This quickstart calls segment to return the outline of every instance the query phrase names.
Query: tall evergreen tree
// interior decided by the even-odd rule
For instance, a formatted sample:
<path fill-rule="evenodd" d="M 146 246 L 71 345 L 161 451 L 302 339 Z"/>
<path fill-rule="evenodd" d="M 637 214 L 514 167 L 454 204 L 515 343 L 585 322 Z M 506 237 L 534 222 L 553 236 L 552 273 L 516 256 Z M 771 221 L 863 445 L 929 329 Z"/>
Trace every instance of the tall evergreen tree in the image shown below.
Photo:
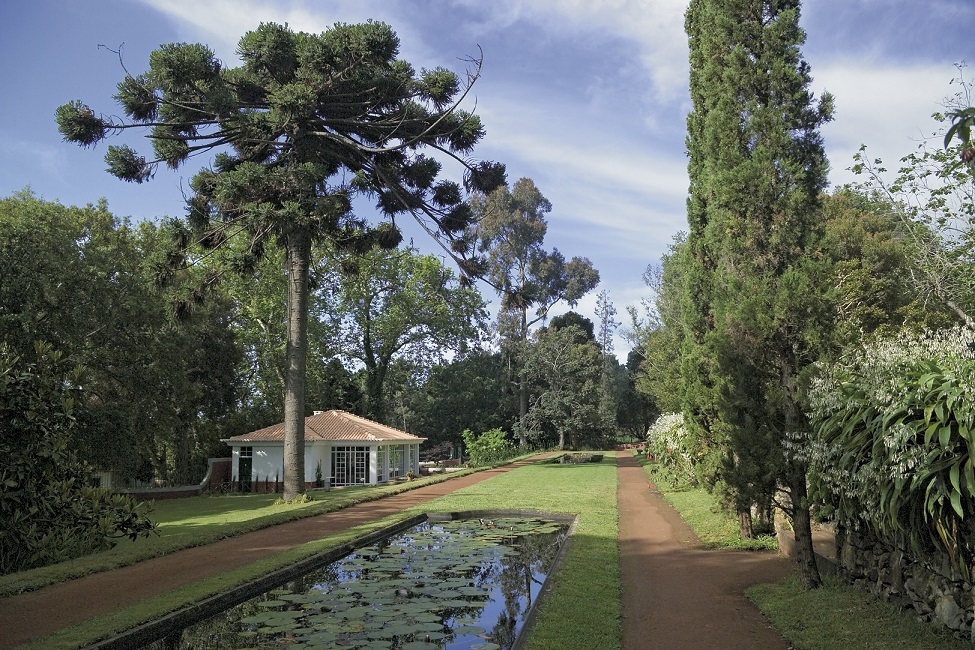
<path fill-rule="evenodd" d="M 809 67 L 799 52 L 805 37 L 799 26 L 798 0 L 692 0 L 685 18 L 690 47 L 690 88 L 694 111 L 688 117 L 690 195 L 688 202 L 689 234 L 684 251 L 684 351 L 685 413 L 690 423 L 724 450 L 721 477 L 741 516 L 744 532 L 750 528 L 749 507 L 769 504 L 778 485 L 789 492 L 788 512 L 793 517 L 801 581 L 808 587 L 818 586 L 820 580 L 813 555 L 804 466 L 784 450 L 788 443 L 809 430 L 800 405 L 799 376 L 817 354 L 813 343 L 820 324 L 814 264 L 807 255 L 819 236 L 818 196 L 827 185 L 827 164 L 818 128 L 831 118 L 831 96 L 815 102 L 810 91 Z"/>
<path fill-rule="evenodd" d="M 504 183 L 503 165 L 471 162 L 466 159 L 485 132 L 479 118 L 458 108 L 480 73 L 480 60 L 462 83 L 457 74 L 442 68 L 418 71 L 398 57 L 399 40 L 388 24 L 370 22 L 356 25 L 338 24 L 320 34 L 294 33 L 286 26 L 267 23 L 243 36 L 237 48 L 243 64 L 235 68 L 225 67 L 208 47 L 198 44 L 165 44 L 151 54 L 147 73 L 124 76 L 115 95 L 126 116 L 125 120 L 97 114 L 78 100 L 57 109 L 58 126 L 65 139 L 88 147 L 129 128 L 148 129 L 155 157 L 149 161 L 127 146 L 108 146 L 106 157 L 109 171 L 123 180 L 141 183 L 151 178 L 160 162 L 177 169 L 193 157 L 214 153 L 212 166 L 194 176 L 188 207 L 188 226 L 170 267 L 185 266 L 192 244 L 211 250 L 243 238 L 230 268 L 249 274 L 270 241 L 284 249 L 288 279 L 284 425 L 284 497 L 289 500 L 304 491 L 304 388 L 307 348 L 308 277 L 313 243 L 322 241 L 361 252 L 373 246 L 393 248 L 403 239 L 394 217 L 407 212 L 457 260 L 463 271 L 476 271 L 466 240 L 460 236 L 471 224 L 471 212 L 457 183 L 437 179 L 442 164 L 422 151 L 432 149 L 464 166 L 467 189 L 487 192 Z M 372 225 L 352 214 L 351 197 L 357 193 L 374 197 L 384 220 Z"/>

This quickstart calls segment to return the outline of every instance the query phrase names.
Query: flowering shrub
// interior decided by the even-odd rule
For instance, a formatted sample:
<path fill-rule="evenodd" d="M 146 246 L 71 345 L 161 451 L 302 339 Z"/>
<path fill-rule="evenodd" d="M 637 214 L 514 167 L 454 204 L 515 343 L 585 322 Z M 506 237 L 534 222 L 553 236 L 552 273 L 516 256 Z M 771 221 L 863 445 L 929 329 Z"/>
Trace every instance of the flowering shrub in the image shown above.
<path fill-rule="evenodd" d="M 900 541 L 922 553 L 938 550 L 945 551 L 956 567 L 967 570 L 975 556 L 971 519 L 975 512 L 975 476 L 972 453 L 975 441 L 975 332 L 964 327 L 916 336 L 904 334 L 896 339 L 872 344 L 843 361 L 829 367 L 813 383 L 810 393 L 811 417 L 815 435 L 808 448 L 815 494 L 836 508 L 840 521 L 856 524 L 863 523 L 891 541 Z"/>
<path fill-rule="evenodd" d="M 658 417 L 647 432 L 647 454 L 654 464 L 654 469 L 669 483 L 675 486 L 699 486 L 699 478 L 695 470 L 696 466 L 694 448 L 696 446 L 685 425 L 683 414 L 667 413 Z"/>

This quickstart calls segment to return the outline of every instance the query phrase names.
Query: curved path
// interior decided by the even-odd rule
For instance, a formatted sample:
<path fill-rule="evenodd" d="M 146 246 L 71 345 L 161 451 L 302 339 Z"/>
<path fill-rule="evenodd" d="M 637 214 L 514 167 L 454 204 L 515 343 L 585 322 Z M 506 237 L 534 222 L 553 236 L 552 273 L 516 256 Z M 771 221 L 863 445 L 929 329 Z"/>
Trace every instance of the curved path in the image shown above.
<path fill-rule="evenodd" d="M 629 452 L 618 454 L 620 547 L 623 584 L 623 650 L 670 649 L 787 649 L 788 645 L 742 593 L 748 585 L 777 580 L 791 572 L 792 562 L 774 554 L 703 550 L 693 533 L 654 489 L 649 489 L 644 471 Z M 58 630 L 246 564 L 297 545 L 402 511 L 536 460 L 532 459 L 499 468 L 464 476 L 334 512 L 292 522 L 138 563 L 132 566 L 96 574 L 16 596 L 0 599 L 0 648 L 9 648 L 48 636 Z"/>
<path fill-rule="evenodd" d="M 775 553 L 704 549 L 694 533 L 647 479 L 646 473 L 631 453 L 617 452 L 619 483 L 619 538 L 621 559 L 623 624 L 622 628 L 623 650 L 681 649 L 694 650 L 787 650 L 790 646 L 743 593 L 746 588 L 755 584 L 773 582 L 787 576 L 794 568 L 794 561 Z"/>

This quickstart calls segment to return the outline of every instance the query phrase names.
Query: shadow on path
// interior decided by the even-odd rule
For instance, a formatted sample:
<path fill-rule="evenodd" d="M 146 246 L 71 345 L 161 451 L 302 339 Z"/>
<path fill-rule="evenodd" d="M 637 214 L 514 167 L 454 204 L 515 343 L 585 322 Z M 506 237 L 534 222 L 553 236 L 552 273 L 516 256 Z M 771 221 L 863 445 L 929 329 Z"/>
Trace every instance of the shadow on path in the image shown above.
<path fill-rule="evenodd" d="M 751 585 L 776 581 L 790 574 L 794 565 L 792 560 L 773 552 L 753 552 L 704 549 L 694 533 L 648 480 L 638 460 L 628 452 L 617 452 L 619 483 L 618 499 L 622 582 L 622 628 L 623 650 L 681 649 L 696 650 L 788 650 L 789 645 L 743 593 Z"/>

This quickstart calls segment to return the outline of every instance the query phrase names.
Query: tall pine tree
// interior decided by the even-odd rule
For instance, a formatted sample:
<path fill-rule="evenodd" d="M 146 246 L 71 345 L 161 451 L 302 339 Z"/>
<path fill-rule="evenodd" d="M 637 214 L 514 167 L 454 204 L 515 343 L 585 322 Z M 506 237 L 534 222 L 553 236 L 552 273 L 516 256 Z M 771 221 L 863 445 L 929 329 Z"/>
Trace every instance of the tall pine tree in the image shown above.
<path fill-rule="evenodd" d="M 784 452 L 787 443 L 808 428 L 799 405 L 798 377 L 815 357 L 814 338 L 820 327 L 814 264 L 808 253 L 819 237 L 818 195 L 826 188 L 828 167 L 818 129 L 832 114 L 829 94 L 816 103 L 810 91 L 809 67 L 799 52 L 805 36 L 799 25 L 798 0 L 692 0 L 685 17 L 690 49 L 690 87 L 694 111 L 688 117 L 690 195 L 688 200 L 689 236 L 682 252 L 684 285 L 683 306 L 685 336 L 683 354 L 684 410 L 695 431 L 722 454 L 718 478 L 739 512 L 744 534 L 751 532 L 750 508 L 770 505 L 777 488 L 783 486 L 791 498 L 784 504 L 794 523 L 801 582 L 809 588 L 820 584 L 812 544 L 805 484 L 805 467 Z"/>

